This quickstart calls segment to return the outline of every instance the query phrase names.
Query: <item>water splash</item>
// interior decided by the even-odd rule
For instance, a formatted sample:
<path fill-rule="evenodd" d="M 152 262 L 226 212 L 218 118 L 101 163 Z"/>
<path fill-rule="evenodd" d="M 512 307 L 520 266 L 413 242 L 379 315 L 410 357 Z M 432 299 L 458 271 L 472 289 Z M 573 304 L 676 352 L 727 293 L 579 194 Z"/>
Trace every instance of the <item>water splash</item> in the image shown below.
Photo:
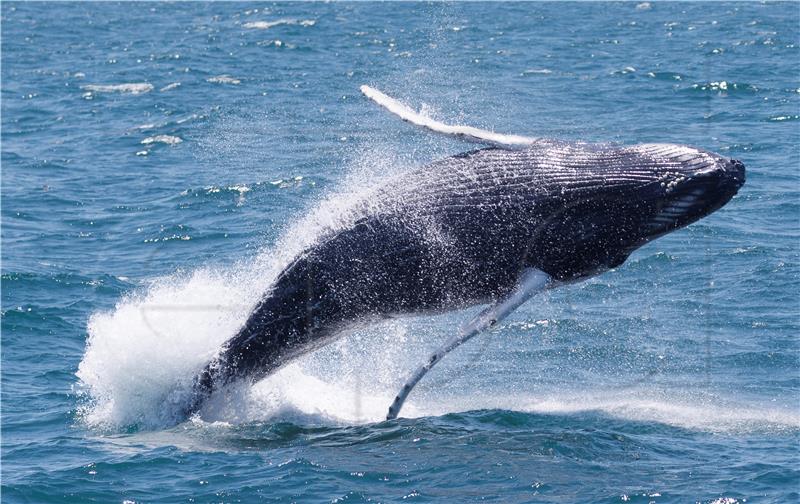
<path fill-rule="evenodd" d="M 113 430 L 127 427 L 158 428 L 177 423 L 191 391 L 193 378 L 215 356 L 222 346 L 243 324 L 252 308 L 287 264 L 303 251 L 328 233 L 346 226 L 364 212 L 369 205 L 369 196 L 380 181 L 402 170 L 402 165 L 393 164 L 395 157 L 375 145 L 359 158 L 339 188 L 317 203 L 312 210 L 287 227 L 281 239 L 273 246 L 265 248 L 256 256 L 226 267 L 202 268 L 190 273 L 179 273 L 158 279 L 120 300 L 112 311 L 93 314 L 89 322 L 87 347 L 77 373 L 79 394 L 84 398 L 78 416 L 90 427 Z M 225 398 L 210 402 L 201 413 L 206 418 L 248 421 L 291 410 L 308 413 L 315 408 L 324 411 L 336 403 L 336 381 L 321 382 L 312 375 L 304 375 L 294 366 L 287 367 L 253 388 L 229 391 Z M 321 396 L 330 402 L 312 407 L 303 389 L 327 388 Z M 343 420 L 357 420 L 362 414 L 339 412 L 326 415 Z M 337 368 L 326 360 L 324 367 Z M 370 413 L 366 419 L 378 418 Z"/>

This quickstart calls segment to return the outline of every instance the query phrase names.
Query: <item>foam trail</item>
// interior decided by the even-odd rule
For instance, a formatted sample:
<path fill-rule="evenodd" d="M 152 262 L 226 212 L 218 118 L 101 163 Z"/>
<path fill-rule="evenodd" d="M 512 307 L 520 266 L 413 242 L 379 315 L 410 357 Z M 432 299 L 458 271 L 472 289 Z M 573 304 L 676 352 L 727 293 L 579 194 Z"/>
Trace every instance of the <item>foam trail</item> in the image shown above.
<path fill-rule="evenodd" d="M 673 393 L 660 393 L 645 388 L 621 393 L 604 390 L 575 392 L 565 391 L 546 398 L 516 398 L 506 401 L 509 408 L 531 413 L 572 414 L 587 412 L 601 412 L 610 416 L 633 421 L 652 422 L 699 431 L 724 432 L 792 431 L 800 429 L 800 414 L 796 411 L 756 405 L 748 405 L 716 398 L 712 400 L 677 396 Z"/>
<path fill-rule="evenodd" d="M 479 143 L 489 143 L 507 147 L 523 147 L 538 142 L 536 138 L 514 135 L 501 134 L 468 126 L 458 125 L 454 126 L 442 123 L 415 111 L 406 105 L 374 88 L 363 84 L 360 89 L 364 95 L 405 121 L 432 131 L 455 136 Z"/>

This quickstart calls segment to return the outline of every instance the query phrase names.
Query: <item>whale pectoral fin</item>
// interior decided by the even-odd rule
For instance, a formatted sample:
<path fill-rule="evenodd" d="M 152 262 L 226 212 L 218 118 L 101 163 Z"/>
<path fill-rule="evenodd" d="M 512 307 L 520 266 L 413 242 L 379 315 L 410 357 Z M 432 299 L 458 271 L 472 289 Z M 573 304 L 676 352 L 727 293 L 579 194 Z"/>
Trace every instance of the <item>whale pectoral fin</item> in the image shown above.
<path fill-rule="evenodd" d="M 402 388 L 394 400 L 388 411 L 386 419 L 391 420 L 397 417 L 406 399 L 415 385 L 420 381 L 425 374 L 449 352 L 478 334 L 499 322 L 535 294 L 544 290 L 550 285 L 552 279 L 547 273 L 531 267 L 523 272 L 515 288 L 503 299 L 487 308 L 467 323 L 461 326 L 457 335 L 449 339 L 446 343 L 431 354 L 426 363 L 415 371 Z"/>
<path fill-rule="evenodd" d="M 468 126 L 459 125 L 455 126 L 442 123 L 421 114 L 406 105 L 374 88 L 363 84 L 360 89 L 363 94 L 392 113 L 398 116 L 403 120 L 426 129 L 439 133 L 456 136 L 466 140 L 486 144 L 491 144 L 505 148 L 516 148 L 528 146 L 538 141 L 538 139 L 516 135 L 509 135 L 501 134 Z"/>

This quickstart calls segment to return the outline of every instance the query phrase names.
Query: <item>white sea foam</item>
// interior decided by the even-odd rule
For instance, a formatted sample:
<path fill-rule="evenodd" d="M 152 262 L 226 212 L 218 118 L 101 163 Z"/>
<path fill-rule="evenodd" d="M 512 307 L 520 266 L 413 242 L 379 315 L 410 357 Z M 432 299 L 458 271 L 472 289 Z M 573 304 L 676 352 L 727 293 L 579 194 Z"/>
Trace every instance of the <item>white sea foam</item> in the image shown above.
<path fill-rule="evenodd" d="M 203 422 L 223 421 L 237 423 L 259 421 L 290 421 L 300 423 L 347 425 L 382 421 L 385 417 L 395 391 L 392 387 L 379 392 L 365 390 L 352 383 L 352 377 L 344 376 L 339 379 L 324 379 L 307 370 L 302 364 L 292 363 L 251 388 L 229 391 L 226 396 L 217 395 L 205 404 L 200 413 Z M 414 404 L 407 404 L 403 412 L 404 416 L 414 417 L 422 415 Z M 304 364 L 325 362 L 335 369 L 340 369 L 341 363 L 324 359 L 319 360 L 312 357 Z"/>
<path fill-rule="evenodd" d="M 105 85 L 86 85 L 82 86 L 80 88 L 90 92 L 111 93 L 115 92 L 122 93 L 139 94 L 153 91 L 154 87 L 151 83 L 123 83 L 125 84 Z"/>
<path fill-rule="evenodd" d="M 241 83 L 241 80 L 227 75 L 221 75 L 217 76 L 214 76 L 206 79 L 208 82 L 213 83 L 230 84 L 237 85 Z"/>
<path fill-rule="evenodd" d="M 405 334 L 405 328 L 401 326 L 393 328 L 383 327 L 384 335 L 370 334 L 381 346 L 368 344 L 367 355 L 356 355 L 364 340 L 346 340 L 339 343 L 344 349 L 319 352 L 300 362 L 286 367 L 230 402 L 209 404 L 203 412 L 203 421 L 286 421 L 335 424 L 369 423 L 382 421 L 399 387 L 398 379 L 406 376 L 414 367 L 414 360 L 401 357 L 412 348 L 419 347 L 419 340 L 406 336 L 398 339 L 398 334 Z M 601 389 L 574 391 L 560 388 L 537 397 L 517 393 L 501 394 L 484 392 L 479 389 L 459 392 L 447 386 L 437 390 L 428 389 L 412 395 L 402 412 L 403 417 L 439 416 L 447 413 L 485 409 L 496 409 L 541 414 L 570 415 L 586 413 L 598 413 L 625 420 L 661 424 L 699 431 L 726 433 L 793 431 L 800 429 L 800 411 L 739 402 L 676 391 L 651 390 L 645 387 L 621 392 Z"/>
<path fill-rule="evenodd" d="M 248 29 L 258 29 L 263 30 L 272 28 L 276 26 L 285 25 L 289 25 L 312 26 L 316 24 L 316 20 L 310 19 L 306 20 L 288 19 L 278 19 L 280 20 L 268 21 L 253 21 L 242 24 L 242 27 Z"/>
<path fill-rule="evenodd" d="M 656 392 L 643 388 L 622 393 L 601 390 L 554 394 L 547 398 L 517 398 L 508 402 L 509 409 L 538 413 L 569 414 L 591 411 L 601 412 L 616 417 L 635 421 L 654 422 L 690 429 L 717 432 L 740 432 L 782 429 L 800 429 L 800 411 L 743 404 L 730 400 L 702 398 L 692 398 L 688 394 Z M 495 406 L 503 409 L 502 403 Z"/>
<path fill-rule="evenodd" d="M 257 295 L 245 278 L 236 278 L 235 274 L 200 270 L 185 278 L 166 278 L 150 286 L 145 293 L 136 293 L 122 299 L 112 311 L 94 314 L 89 321 L 87 349 L 77 374 L 83 389 L 92 398 L 83 410 L 84 419 L 91 425 L 111 428 L 135 424 L 150 426 L 163 425 L 173 422 L 192 378 L 214 355 L 222 344 L 243 321 L 252 298 Z"/>
<path fill-rule="evenodd" d="M 169 145 L 175 145 L 183 141 L 180 137 L 168 135 L 154 135 L 156 136 L 147 137 L 142 140 L 141 144 L 147 145 L 155 143 L 163 143 Z"/>
<path fill-rule="evenodd" d="M 181 82 L 175 82 L 167 85 L 161 88 L 160 91 L 163 92 L 171 90 L 181 86 Z"/>
<path fill-rule="evenodd" d="M 548 69 L 528 69 L 523 72 L 522 71 L 522 75 L 537 74 L 548 75 L 553 73 L 552 70 Z"/>

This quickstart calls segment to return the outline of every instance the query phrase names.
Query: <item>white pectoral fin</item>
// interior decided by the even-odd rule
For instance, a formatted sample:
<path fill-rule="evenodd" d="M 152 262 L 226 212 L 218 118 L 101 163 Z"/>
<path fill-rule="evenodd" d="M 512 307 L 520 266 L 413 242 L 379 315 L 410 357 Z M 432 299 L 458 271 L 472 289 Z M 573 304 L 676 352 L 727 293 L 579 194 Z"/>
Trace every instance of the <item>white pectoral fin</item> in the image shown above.
<path fill-rule="evenodd" d="M 503 319 L 531 297 L 547 288 L 551 282 L 551 277 L 542 271 L 534 268 L 524 270 L 515 288 L 506 297 L 482 311 L 479 315 L 460 327 L 458 333 L 430 355 L 426 363 L 417 369 L 404 385 L 394 400 L 388 411 L 387 420 L 396 419 L 406 399 L 413 388 L 432 367 L 444 357 L 447 353 Z"/>
<path fill-rule="evenodd" d="M 527 146 L 537 142 L 536 138 L 527 137 L 516 135 L 505 135 L 473 127 L 460 125 L 448 125 L 423 115 L 406 105 L 374 88 L 363 84 L 360 89 L 364 95 L 405 121 L 429 130 L 439 133 L 456 136 L 473 142 L 493 144 L 504 148 L 515 148 Z"/>

